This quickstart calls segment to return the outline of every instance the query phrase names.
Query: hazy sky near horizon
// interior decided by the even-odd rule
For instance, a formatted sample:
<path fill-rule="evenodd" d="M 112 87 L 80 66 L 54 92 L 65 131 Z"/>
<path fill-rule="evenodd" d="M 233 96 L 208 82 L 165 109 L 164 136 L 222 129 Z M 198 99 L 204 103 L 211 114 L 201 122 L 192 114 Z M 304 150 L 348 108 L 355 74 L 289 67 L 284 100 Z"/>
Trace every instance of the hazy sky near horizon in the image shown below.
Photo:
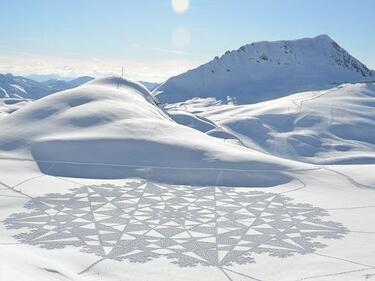
<path fill-rule="evenodd" d="M 255 41 L 293 39 L 304 37 L 313 37 L 320 34 L 328 34 L 343 47 L 369 67 L 375 69 L 375 1 L 369 0 L 128 0 L 0 0 L 0 21 L 1 30 L 0 43 L 0 73 L 9 72 L 22 75 L 52 73 L 70 77 L 85 75 L 101 76 L 121 73 L 121 67 L 124 67 L 126 75 L 132 78 L 150 81 L 160 81 L 210 60 L 215 56 Z"/>

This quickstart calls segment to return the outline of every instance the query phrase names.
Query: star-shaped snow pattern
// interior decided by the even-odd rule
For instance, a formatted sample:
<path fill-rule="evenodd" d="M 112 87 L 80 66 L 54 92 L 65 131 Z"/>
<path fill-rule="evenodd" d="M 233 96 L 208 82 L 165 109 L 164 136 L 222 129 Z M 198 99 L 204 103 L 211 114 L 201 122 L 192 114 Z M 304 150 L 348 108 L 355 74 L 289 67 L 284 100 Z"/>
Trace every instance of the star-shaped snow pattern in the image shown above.
<path fill-rule="evenodd" d="M 89 185 L 74 189 L 65 194 L 50 194 L 30 200 L 25 206 L 30 212 L 14 214 L 6 220 L 6 226 L 11 229 L 30 229 L 15 236 L 23 242 L 51 249 L 72 246 L 80 247 L 83 251 L 94 254 L 104 259 L 127 260 L 134 262 L 145 262 L 164 255 L 180 266 L 206 265 L 211 266 L 225 266 L 254 262 L 253 253 L 266 253 L 272 256 L 284 257 L 296 254 L 304 254 L 313 252 L 317 249 L 326 246 L 313 238 L 341 238 L 348 230 L 339 223 L 323 220 L 328 214 L 322 209 L 306 204 L 294 204 L 290 198 L 283 195 L 237 188 L 176 186 L 146 182 L 132 182 L 123 186 L 111 185 Z"/>

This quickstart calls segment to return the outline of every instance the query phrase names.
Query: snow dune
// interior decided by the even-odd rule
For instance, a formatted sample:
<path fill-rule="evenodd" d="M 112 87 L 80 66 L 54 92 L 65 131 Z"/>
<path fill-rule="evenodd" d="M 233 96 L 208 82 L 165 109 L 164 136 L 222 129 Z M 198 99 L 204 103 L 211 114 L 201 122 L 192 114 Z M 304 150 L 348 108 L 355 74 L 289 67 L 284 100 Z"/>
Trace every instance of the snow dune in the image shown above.
<path fill-rule="evenodd" d="M 51 175 L 90 178 L 111 178 L 146 177 L 150 179 L 173 183 L 195 185 L 268 186 L 281 184 L 292 180 L 288 175 L 289 170 L 301 168 L 300 164 L 271 156 L 246 148 L 231 144 L 209 136 L 199 131 L 176 123 L 168 114 L 158 107 L 149 91 L 140 84 L 119 78 L 106 78 L 92 81 L 80 87 L 43 98 L 4 118 L 0 125 L 0 153 L 3 157 L 11 155 L 36 161 L 43 172 Z M 197 122 L 197 128 L 202 130 L 210 129 L 213 125 L 205 119 L 188 117 Z M 174 118 L 185 119 L 182 115 L 174 114 Z M 208 128 L 202 129 L 202 124 Z"/>

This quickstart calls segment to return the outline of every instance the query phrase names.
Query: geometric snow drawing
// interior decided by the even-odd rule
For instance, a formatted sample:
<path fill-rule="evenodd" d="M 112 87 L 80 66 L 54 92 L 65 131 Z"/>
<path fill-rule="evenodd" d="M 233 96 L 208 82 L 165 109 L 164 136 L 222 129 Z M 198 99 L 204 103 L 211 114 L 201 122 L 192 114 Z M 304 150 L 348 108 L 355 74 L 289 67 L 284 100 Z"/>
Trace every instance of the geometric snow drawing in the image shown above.
<path fill-rule="evenodd" d="M 145 262 L 164 255 L 180 266 L 188 266 L 203 265 L 220 267 L 254 262 L 253 253 L 264 253 L 278 257 L 285 257 L 295 254 L 306 254 L 325 246 L 313 238 L 340 238 L 348 231 L 341 224 L 321 219 L 328 215 L 325 210 L 306 204 L 293 204 L 291 199 L 283 195 L 237 188 L 199 187 L 174 186 L 147 182 L 135 182 L 122 186 L 105 184 L 83 186 L 72 190 L 66 194 L 50 194 L 32 199 L 25 206 L 31 212 L 14 214 L 5 221 L 7 228 L 29 230 L 25 233 L 18 234 L 16 238 L 26 243 L 51 249 L 72 246 L 80 247 L 83 251 L 97 255 L 102 259 L 127 260 L 133 262 Z"/>

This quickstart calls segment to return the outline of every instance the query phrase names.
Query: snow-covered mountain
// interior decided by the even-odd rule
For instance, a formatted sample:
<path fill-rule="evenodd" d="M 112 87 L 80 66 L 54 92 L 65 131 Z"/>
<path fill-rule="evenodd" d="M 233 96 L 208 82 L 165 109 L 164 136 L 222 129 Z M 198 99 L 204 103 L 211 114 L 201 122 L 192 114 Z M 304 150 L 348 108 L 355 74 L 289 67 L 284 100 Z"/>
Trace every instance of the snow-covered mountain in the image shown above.
<path fill-rule="evenodd" d="M 47 95 L 51 93 L 51 91 L 45 84 L 20 76 L 14 76 L 9 73 L 4 75 L 0 73 L 0 98 L 18 98 L 37 99 Z"/>
<path fill-rule="evenodd" d="M 43 82 L 39 82 L 25 77 L 19 76 L 15 76 L 9 73 L 4 75 L 0 73 L 0 98 L 13 98 L 28 99 L 35 100 L 60 91 L 73 88 L 83 84 L 93 79 L 92 77 L 80 77 L 69 81 L 59 80 L 54 79 Z"/>
<path fill-rule="evenodd" d="M 173 103 L 187 100 L 196 97 L 214 97 L 219 100 L 230 101 L 240 104 L 259 102 L 282 97 L 293 93 L 306 91 L 327 89 L 339 84 L 350 82 L 370 81 L 375 80 L 375 73 L 341 47 L 327 35 L 321 35 L 314 38 L 307 38 L 289 41 L 258 42 L 243 46 L 238 50 L 226 52 L 222 57 L 218 57 L 206 64 L 169 79 L 154 91 L 161 103 Z"/>

